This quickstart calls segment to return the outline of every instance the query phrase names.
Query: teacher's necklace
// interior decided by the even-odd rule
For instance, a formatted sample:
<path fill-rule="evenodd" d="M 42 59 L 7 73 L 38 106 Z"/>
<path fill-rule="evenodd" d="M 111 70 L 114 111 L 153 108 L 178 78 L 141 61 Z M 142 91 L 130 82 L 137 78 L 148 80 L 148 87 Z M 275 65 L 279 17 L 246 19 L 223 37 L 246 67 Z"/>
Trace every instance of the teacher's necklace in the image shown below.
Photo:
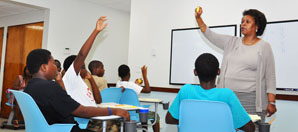
<path fill-rule="evenodd" d="M 258 39 L 257 36 L 256 38 L 248 42 L 244 43 L 244 39 L 243 42 L 244 44 L 250 46 L 250 45 L 254 45 L 256 40 Z"/>

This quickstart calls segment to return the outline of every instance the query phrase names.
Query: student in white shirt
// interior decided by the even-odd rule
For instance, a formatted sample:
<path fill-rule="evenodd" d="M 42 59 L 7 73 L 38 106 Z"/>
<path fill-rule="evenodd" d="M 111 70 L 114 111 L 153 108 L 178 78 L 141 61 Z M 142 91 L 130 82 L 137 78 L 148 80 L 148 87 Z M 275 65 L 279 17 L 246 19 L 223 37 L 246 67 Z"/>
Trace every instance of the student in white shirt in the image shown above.
<path fill-rule="evenodd" d="M 137 94 L 138 96 L 141 92 L 144 93 L 150 93 L 151 91 L 151 90 L 148 79 L 147 78 L 147 67 L 145 65 L 141 68 L 144 82 L 144 87 L 140 86 L 142 83 L 143 82 L 138 80 L 140 79 L 136 79 L 135 82 L 130 82 L 130 69 L 127 65 L 123 64 L 124 65 L 120 65 L 118 69 L 118 74 L 121 79 L 121 81 L 118 81 L 116 85 L 116 87 L 121 87 L 128 88 L 134 90 Z"/>
<path fill-rule="evenodd" d="M 95 87 L 92 93 L 89 87 L 85 84 L 79 73 L 90 50 L 96 37 L 107 25 L 108 24 L 103 22 L 107 20 L 105 16 L 99 19 L 96 24 L 96 27 L 92 33 L 84 44 L 81 48 L 77 56 L 69 56 L 69 57 L 65 59 L 63 66 L 65 73 L 63 77 L 63 80 L 65 88 L 68 94 L 75 100 L 81 104 L 85 106 L 96 106 L 96 102 L 100 101 L 101 100 L 98 96 L 92 96 L 95 95 L 100 95 L 99 90 Z"/>
<path fill-rule="evenodd" d="M 138 79 L 135 80 L 135 82 L 130 82 L 130 69 L 127 65 L 123 64 L 124 65 L 120 65 L 118 69 L 118 74 L 121 79 L 121 81 L 118 81 L 116 85 L 116 87 L 122 87 L 124 92 L 125 88 L 131 89 L 135 91 L 137 94 L 138 95 L 141 93 L 150 93 L 151 91 L 151 90 L 147 76 L 147 68 L 145 65 L 141 68 L 142 72 L 142 74 L 144 82 L 144 87 L 141 86 L 142 82 L 142 80 Z M 160 130 L 160 119 L 158 114 L 156 125 L 152 126 L 154 132 L 159 132 Z M 148 118 L 153 118 L 155 113 L 150 111 L 149 114 Z"/>

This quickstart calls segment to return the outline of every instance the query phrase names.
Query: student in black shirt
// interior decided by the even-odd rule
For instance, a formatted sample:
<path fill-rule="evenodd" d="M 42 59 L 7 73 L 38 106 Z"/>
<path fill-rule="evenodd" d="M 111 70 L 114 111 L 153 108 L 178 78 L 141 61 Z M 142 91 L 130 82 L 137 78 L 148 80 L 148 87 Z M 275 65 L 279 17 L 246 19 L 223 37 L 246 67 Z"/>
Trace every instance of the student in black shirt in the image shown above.
<path fill-rule="evenodd" d="M 31 51 L 27 57 L 27 61 L 26 63 L 29 71 L 32 75 L 32 79 L 28 83 L 27 87 L 25 88 L 24 92 L 30 94 L 35 101 L 49 124 L 60 123 L 74 123 L 74 116 L 85 118 L 89 118 L 91 117 L 98 116 L 117 115 L 126 118 L 126 120 L 130 120 L 129 114 L 127 111 L 120 109 L 105 108 L 87 107 L 81 105 L 69 96 L 63 88 L 59 84 L 52 80 L 56 78 L 57 72 L 57 68 L 55 64 L 54 60 L 49 51 L 44 49 L 36 49 Z M 77 131 L 89 131 L 87 130 L 82 130 L 76 125 L 72 128 L 72 132 Z"/>

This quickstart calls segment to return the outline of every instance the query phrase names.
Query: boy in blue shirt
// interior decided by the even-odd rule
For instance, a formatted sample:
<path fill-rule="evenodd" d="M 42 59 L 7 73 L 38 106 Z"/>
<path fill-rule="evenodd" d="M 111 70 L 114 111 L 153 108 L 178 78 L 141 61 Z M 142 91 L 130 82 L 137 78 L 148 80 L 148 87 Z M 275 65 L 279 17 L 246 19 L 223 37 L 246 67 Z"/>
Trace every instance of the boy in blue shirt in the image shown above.
<path fill-rule="evenodd" d="M 205 100 L 225 102 L 230 106 L 233 117 L 233 120 L 235 129 L 240 129 L 246 132 L 255 132 L 255 127 L 253 123 L 245 110 L 242 106 L 237 97 L 233 92 L 233 91 L 227 88 L 215 88 L 215 84 L 216 76 L 220 73 L 218 60 L 213 55 L 208 53 L 204 53 L 197 58 L 195 64 L 195 68 L 194 72 L 196 76 L 198 76 L 200 81 L 200 85 L 195 85 L 187 84 L 182 87 L 174 100 L 167 113 L 166 118 L 166 124 L 179 124 L 179 110 L 180 102 L 185 99 L 190 99 Z"/>

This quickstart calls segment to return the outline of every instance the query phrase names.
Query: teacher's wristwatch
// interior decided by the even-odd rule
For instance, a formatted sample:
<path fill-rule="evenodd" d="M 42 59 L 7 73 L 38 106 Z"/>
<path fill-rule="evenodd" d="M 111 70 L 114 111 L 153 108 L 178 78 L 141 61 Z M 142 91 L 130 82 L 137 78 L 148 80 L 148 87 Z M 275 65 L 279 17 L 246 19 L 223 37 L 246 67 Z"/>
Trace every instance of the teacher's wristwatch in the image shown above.
<path fill-rule="evenodd" d="M 275 105 L 277 104 L 274 102 L 268 102 L 268 104 Z"/>

